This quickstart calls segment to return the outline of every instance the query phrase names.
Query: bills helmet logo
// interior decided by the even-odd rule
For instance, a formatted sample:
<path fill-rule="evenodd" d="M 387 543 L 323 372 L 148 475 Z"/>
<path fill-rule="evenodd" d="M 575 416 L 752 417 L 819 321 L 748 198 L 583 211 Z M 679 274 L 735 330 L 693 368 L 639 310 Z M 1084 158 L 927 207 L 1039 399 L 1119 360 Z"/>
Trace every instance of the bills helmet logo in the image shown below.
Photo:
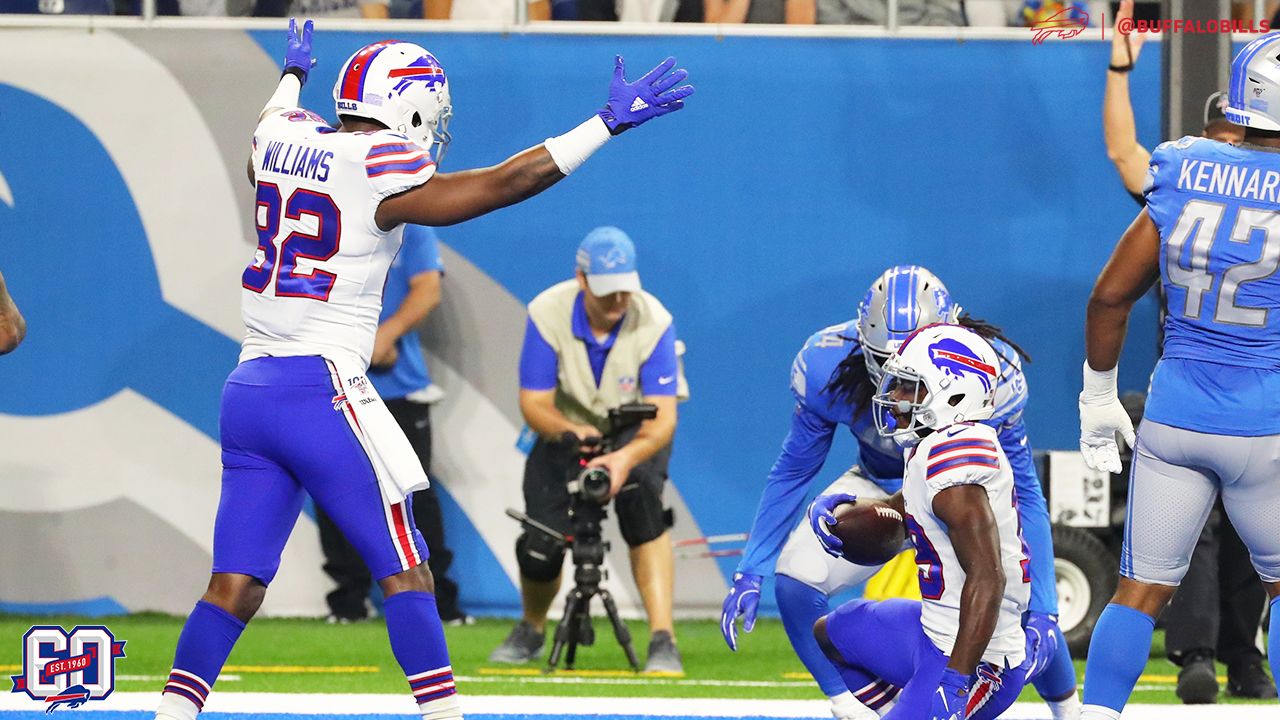
<path fill-rule="evenodd" d="M 25 692 L 31 699 L 46 702 L 46 714 L 61 708 L 76 708 L 91 700 L 103 700 L 114 691 L 115 659 L 125 657 L 123 641 L 117 641 L 106 626 L 77 626 L 69 632 L 58 626 L 32 626 L 23 637 L 23 674 L 11 676 L 14 693 Z"/>
<path fill-rule="evenodd" d="M 978 377 L 986 393 L 991 391 L 991 379 L 997 375 L 996 368 L 982 360 L 979 355 L 958 340 L 947 338 L 942 338 L 928 347 L 929 358 L 937 368 L 958 379 L 969 373 Z"/>
<path fill-rule="evenodd" d="M 391 69 L 388 73 L 388 78 L 398 81 L 392 90 L 397 93 L 402 93 L 409 83 L 415 81 L 425 82 L 429 88 L 438 89 L 446 83 L 446 75 L 441 65 L 431 54 L 427 53 L 411 63 L 407 67 Z"/>

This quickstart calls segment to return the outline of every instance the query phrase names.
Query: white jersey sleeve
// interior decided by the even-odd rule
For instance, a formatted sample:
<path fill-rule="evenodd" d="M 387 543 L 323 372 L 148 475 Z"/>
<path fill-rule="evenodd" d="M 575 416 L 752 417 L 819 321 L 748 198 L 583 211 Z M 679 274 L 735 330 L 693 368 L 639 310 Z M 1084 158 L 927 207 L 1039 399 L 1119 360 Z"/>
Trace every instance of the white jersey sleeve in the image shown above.
<path fill-rule="evenodd" d="M 943 433 L 943 438 L 931 444 L 926 459 L 925 478 L 930 500 L 943 490 L 960 484 L 977 484 L 986 485 L 998 480 L 1001 468 L 1001 456 L 998 452 L 998 443 L 994 437 L 988 438 L 986 433 L 978 430 L 976 426 L 962 426 L 950 434 Z"/>
<path fill-rule="evenodd" d="M 426 182 L 435 172 L 435 164 L 427 151 L 404 135 L 388 132 L 377 133 L 377 141 L 372 143 L 364 159 L 365 171 L 374 195 L 378 200 L 412 189 Z"/>

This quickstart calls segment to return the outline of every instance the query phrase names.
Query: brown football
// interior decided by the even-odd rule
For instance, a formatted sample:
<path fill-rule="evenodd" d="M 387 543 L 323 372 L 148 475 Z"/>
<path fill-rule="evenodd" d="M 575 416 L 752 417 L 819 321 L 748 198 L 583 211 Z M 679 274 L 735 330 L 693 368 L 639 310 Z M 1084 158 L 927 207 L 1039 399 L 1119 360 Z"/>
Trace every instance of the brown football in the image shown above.
<path fill-rule="evenodd" d="M 864 566 L 876 566 L 886 563 L 902 550 L 906 539 L 906 529 L 901 515 L 885 503 L 874 499 L 859 499 L 854 502 L 837 506 L 833 512 L 837 523 L 829 526 L 831 533 L 840 539 L 843 544 L 843 556 L 847 561 Z"/>

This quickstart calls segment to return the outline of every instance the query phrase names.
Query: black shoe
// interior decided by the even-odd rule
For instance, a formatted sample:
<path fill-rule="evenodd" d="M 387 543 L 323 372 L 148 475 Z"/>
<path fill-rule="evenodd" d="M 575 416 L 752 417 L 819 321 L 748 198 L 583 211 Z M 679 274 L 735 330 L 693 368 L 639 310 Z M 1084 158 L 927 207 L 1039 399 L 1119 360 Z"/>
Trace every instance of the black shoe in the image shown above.
<path fill-rule="evenodd" d="M 1184 661 L 1177 678 L 1176 694 L 1183 704 L 1211 704 L 1216 703 L 1219 690 L 1215 667 L 1212 656 L 1202 653 L 1194 653 L 1188 655 Z"/>
<path fill-rule="evenodd" d="M 1253 659 L 1228 667 L 1228 674 L 1227 693 L 1232 696 L 1240 698 L 1261 699 L 1273 699 L 1277 697 L 1277 691 L 1275 683 L 1266 672 L 1260 659 Z"/>
<path fill-rule="evenodd" d="M 503 643 L 490 654 L 489 661 L 493 662 L 511 664 L 523 664 L 537 659 L 540 655 L 544 645 L 545 635 L 536 631 L 532 626 L 525 622 L 521 621 L 513 629 Z"/>

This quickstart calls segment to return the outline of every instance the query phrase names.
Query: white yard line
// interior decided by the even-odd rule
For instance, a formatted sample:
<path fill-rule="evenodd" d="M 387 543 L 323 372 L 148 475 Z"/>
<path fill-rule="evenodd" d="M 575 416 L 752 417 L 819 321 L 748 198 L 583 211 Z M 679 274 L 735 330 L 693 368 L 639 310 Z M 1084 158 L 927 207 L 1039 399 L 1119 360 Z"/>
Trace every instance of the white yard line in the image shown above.
<path fill-rule="evenodd" d="M 736 718 L 751 717 L 824 719 L 831 717 L 825 701 L 749 700 L 648 698 L 594 698 L 519 696 L 464 696 L 462 705 L 467 713 L 496 715 L 513 714 L 545 715 L 557 717 L 630 714 L 647 716 Z M 216 713 L 349 714 L 382 714 L 416 716 L 416 707 L 408 695 L 344 694 L 215 693 L 210 698 L 206 711 Z M 1277 717 L 1273 704 L 1265 706 L 1218 706 L 1137 705 L 1126 709 L 1123 720 L 1260 720 Z M 106 700 L 87 704 L 78 710 L 153 711 L 158 703 L 158 693 L 116 692 Z M 1018 704 L 1003 715 L 1004 720 L 1048 720 L 1051 716 L 1043 704 Z M 1 694 L 0 699 L 0 718 L 5 711 L 40 711 L 44 707 L 21 694 Z"/>

